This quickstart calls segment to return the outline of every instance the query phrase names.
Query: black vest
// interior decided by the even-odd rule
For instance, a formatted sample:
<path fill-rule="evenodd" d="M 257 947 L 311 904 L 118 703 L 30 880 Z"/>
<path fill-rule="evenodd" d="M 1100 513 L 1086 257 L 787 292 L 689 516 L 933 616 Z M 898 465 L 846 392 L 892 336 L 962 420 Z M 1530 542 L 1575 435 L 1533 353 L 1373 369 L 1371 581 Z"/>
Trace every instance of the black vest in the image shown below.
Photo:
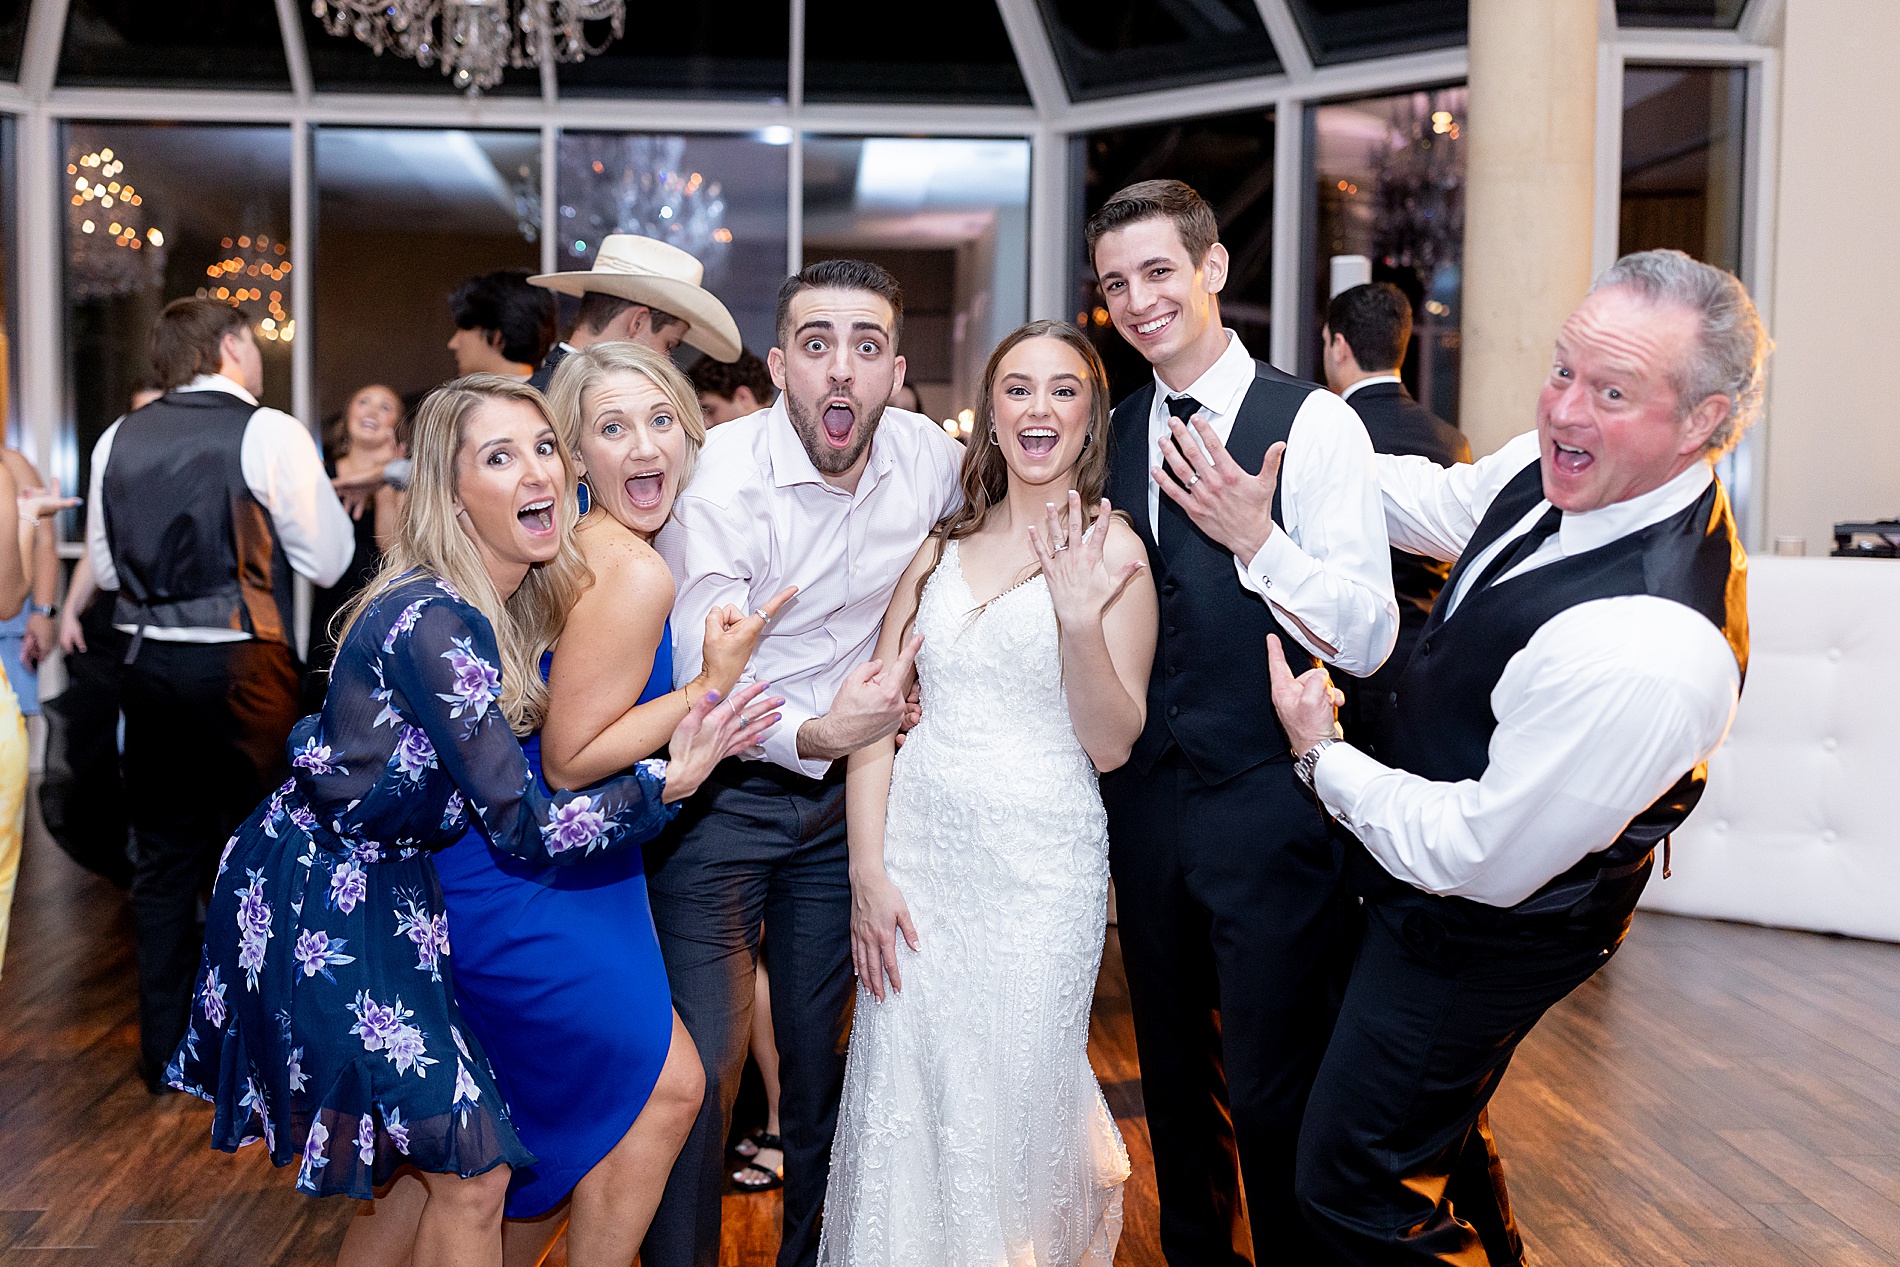
<path fill-rule="evenodd" d="M 121 583 L 114 622 L 156 628 L 214 628 L 240 630 L 259 640 L 291 645 L 292 576 L 269 512 L 252 494 L 242 474 L 243 435 L 257 407 L 225 392 L 172 392 L 121 420 L 102 479 L 102 506 L 111 555 Z"/>
<path fill-rule="evenodd" d="M 1150 454 L 1148 428 L 1155 387 L 1152 379 L 1113 411 L 1108 498 L 1132 518 L 1146 547 L 1159 600 L 1160 630 L 1148 687 L 1146 724 L 1130 755 L 1135 769 L 1144 774 L 1173 746 L 1178 745 L 1198 775 L 1209 784 L 1219 784 L 1265 761 L 1290 759 L 1289 741 L 1271 706 L 1265 637 L 1277 632 L 1296 673 L 1313 663 L 1302 647 L 1281 630 L 1264 600 L 1240 586 L 1232 553 L 1200 531 L 1164 493 L 1160 499 L 1161 540 L 1158 545 L 1147 513 Z M 1257 475 L 1269 446 L 1286 439 L 1301 404 L 1316 387 L 1256 362 L 1256 376 L 1239 409 L 1225 448 L 1242 468 Z M 1271 511 L 1277 524 L 1283 519 L 1277 486 Z"/>
<path fill-rule="evenodd" d="M 1469 592 L 1449 619 L 1445 607 L 1472 562 L 1543 500 L 1540 465 L 1534 460 L 1510 481 L 1491 504 L 1441 593 L 1392 697 L 1378 744 L 1382 761 L 1433 781 L 1453 782 L 1481 777 L 1488 765 L 1488 744 L 1497 724 L 1490 697 L 1508 662 L 1544 624 L 1566 609 L 1595 599 L 1646 594 L 1680 603 L 1703 615 L 1724 634 L 1742 670 L 1747 668 L 1746 561 L 1723 487 L 1715 480 L 1693 505 L 1666 519 L 1580 555 L 1565 558 Z M 1636 816 L 1617 839 L 1546 884 L 1513 910 L 1530 915 L 1566 910 L 1584 897 L 1605 873 L 1633 871 L 1685 819 L 1703 794 L 1707 766 L 1689 771 L 1650 807 Z"/>

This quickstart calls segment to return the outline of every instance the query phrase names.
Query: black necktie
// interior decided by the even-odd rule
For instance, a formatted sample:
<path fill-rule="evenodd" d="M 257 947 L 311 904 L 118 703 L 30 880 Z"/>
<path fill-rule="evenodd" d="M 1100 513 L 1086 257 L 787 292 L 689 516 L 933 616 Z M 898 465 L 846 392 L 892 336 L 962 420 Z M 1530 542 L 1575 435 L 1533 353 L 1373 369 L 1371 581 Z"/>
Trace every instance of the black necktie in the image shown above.
<path fill-rule="evenodd" d="M 1192 521 L 1180 506 L 1164 493 L 1159 496 L 1159 517 L 1167 526 L 1159 532 L 1159 544 L 1164 556 L 1172 556 L 1185 545 L 1195 531 Z M 1203 408 L 1200 402 L 1190 395 L 1166 397 L 1165 404 L 1171 416 L 1188 426 L 1192 416 Z M 1185 482 L 1177 478 L 1165 459 L 1157 453 L 1157 459 L 1162 471 L 1162 478 L 1173 479 L 1177 487 L 1186 488 Z"/>
<path fill-rule="evenodd" d="M 1466 598 L 1483 589 L 1527 559 L 1550 537 L 1560 528 L 1562 511 L 1553 504 L 1513 546 L 1501 550 L 1486 566 L 1475 582 L 1465 590 Z"/>

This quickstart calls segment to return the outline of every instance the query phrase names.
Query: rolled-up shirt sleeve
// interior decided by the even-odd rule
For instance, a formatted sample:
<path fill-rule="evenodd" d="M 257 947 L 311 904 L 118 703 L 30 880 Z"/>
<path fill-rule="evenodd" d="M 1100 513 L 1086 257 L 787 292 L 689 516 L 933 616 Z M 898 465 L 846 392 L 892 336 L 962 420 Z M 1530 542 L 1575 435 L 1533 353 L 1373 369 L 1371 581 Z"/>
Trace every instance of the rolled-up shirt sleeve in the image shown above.
<path fill-rule="evenodd" d="M 104 431 L 92 451 L 87 496 L 87 515 L 86 538 L 88 553 L 98 588 L 110 590 L 120 588 L 115 564 L 111 554 L 103 501 L 103 479 L 120 423 L 116 421 Z"/>
<path fill-rule="evenodd" d="M 1439 783 L 1385 765 L 1347 744 L 1332 745 L 1317 761 L 1314 784 L 1321 801 L 1393 877 L 1424 890 L 1503 907 L 1517 904 L 1591 853 L 1609 847 L 1630 821 L 1718 748 L 1732 720 L 1740 689 L 1740 669 L 1724 636 L 1703 616 L 1670 600 L 1642 595 L 1597 600 L 1568 609 L 1545 624 L 1509 662 L 1490 699 L 1498 724 L 1489 742 L 1487 767 L 1478 779 Z"/>
<path fill-rule="evenodd" d="M 1293 619 L 1281 625 L 1309 651 L 1346 672 L 1362 677 L 1375 671 L 1389 655 L 1397 637 L 1398 619 L 1378 476 L 1372 446 L 1362 420 L 1345 402 L 1328 392 L 1314 390 L 1303 403 L 1292 424 L 1280 476 L 1283 531 L 1275 530 L 1251 560 L 1235 559 L 1242 585 Z"/>
<path fill-rule="evenodd" d="M 311 433 L 296 419 L 275 409 L 259 408 L 252 416 L 245 431 L 240 458 L 246 484 L 269 513 L 290 567 L 319 587 L 334 586 L 349 568 L 355 549 L 354 525 L 334 491 Z"/>

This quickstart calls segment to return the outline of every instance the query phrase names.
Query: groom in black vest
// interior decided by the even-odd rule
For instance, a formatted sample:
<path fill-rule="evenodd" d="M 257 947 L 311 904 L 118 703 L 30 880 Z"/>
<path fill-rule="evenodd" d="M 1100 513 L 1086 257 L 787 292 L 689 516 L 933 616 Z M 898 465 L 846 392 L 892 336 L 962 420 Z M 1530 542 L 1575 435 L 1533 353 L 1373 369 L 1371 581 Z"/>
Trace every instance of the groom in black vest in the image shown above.
<path fill-rule="evenodd" d="M 1702 795 L 1707 760 L 1726 734 L 1746 664 L 1745 558 L 1713 463 L 1759 410 L 1767 340 L 1753 305 L 1735 277 L 1670 250 L 1622 258 L 1563 326 L 1537 412 L 1538 427 L 1473 466 L 1446 470 L 1419 456 L 1378 459 L 1393 545 L 1457 562 L 1389 699 L 1377 760 L 1336 738 L 1332 689 L 1321 672 L 1274 664 L 1274 700 L 1299 758 L 1296 771 L 1361 843 L 1350 869 L 1367 906 L 1363 938 L 1301 1134 L 1297 1185 L 1301 1204 L 1337 1259 L 1355 1265 L 1523 1263 L 1486 1109 L 1517 1045 L 1546 1011 L 1598 970 L 1618 947 L 1663 845 Z"/>
<path fill-rule="evenodd" d="M 1247 1262 L 1241 1189 L 1256 1263 L 1306 1267 L 1323 1259 L 1294 1200 L 1294 1167 L 1301 1114 L 1331 1027 L 1345 945 L 1339 850 L 1313 797 L 1295 781 L 1288 738 L 1270 709 L 1266 636 L 1277 633 L 1307 667 L 1319 657 L 1355 676 L 1375 670 L 1390 651 L 1398 624 L 1371 444 L 1362 421 L 1335 395 L 1256 362 L 1218 315 L 1228 262 L 1211 209 L 1188 185 L 1162 179 L 1124 188 L 1087 221 L 1087 243 L 1114 326 L 1154 367 L 1155 377 L 1114 410 L 1109 498 L 1138 526 L 1155 573 L 1161 625 L 1148 692 L 1146 724 L 1127 766 L 1103 778 L 1118 915 L 1161 1204 L 1160 1242 L 1172 1267 L 1230 1267 Z"/>

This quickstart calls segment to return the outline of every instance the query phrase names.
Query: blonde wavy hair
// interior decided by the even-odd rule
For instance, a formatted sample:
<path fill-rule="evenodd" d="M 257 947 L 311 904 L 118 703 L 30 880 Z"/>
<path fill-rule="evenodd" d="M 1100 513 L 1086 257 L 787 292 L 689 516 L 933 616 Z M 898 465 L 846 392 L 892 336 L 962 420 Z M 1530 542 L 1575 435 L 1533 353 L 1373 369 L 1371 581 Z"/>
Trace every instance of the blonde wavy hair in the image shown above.
<path fill-rule="evenodd" d="M 577 518 L 573 462 L 566 444 L 556 444 L 565 478 L 554 494 L 554 511 L 561 547 L 553 560 L 532 565 L 520 587 L 504 600 L 498 593 L 456 511 L 456 460 L 463 447 L 469 422 L 484 405 L 505 400 L 528 404 L 555 426 L 543 394 L 524 383 L 493 374 L 471 374 L 438 387 L 423 400 L 415 414 L 409 449 L 414 467 L 396 541 L 387 549 L 376 576 L 336 617 L 337 645 L 380 595 L 412 571 L 425 571 L 446 580 L 491 622 L 501 657 L 501 712 L 518 735 L 537 729 L 545 717 L 548 692 L 539 670 L 540 657 L 555 641 L 575 600 L 591 582 L 591 573 L 572 537 Z"/>
<path fill-rule="evenodd" d="M 691 481 L 698 453 L 706 438 L 706 427 L 695 389 L 669 357 L 644 345 L 623 341 L 598 343 L 569 354 L 559 365 L 549 386 L 548 401 L 556 431 L 570 458 L 580 461 L 580 443 L 586 427 L 585 415 L 586 395 L 619 374 L 638 374 L 648 379 L 667 399 L 687 438 L 686 453 L 676 488 L 682 492 Z"/>

